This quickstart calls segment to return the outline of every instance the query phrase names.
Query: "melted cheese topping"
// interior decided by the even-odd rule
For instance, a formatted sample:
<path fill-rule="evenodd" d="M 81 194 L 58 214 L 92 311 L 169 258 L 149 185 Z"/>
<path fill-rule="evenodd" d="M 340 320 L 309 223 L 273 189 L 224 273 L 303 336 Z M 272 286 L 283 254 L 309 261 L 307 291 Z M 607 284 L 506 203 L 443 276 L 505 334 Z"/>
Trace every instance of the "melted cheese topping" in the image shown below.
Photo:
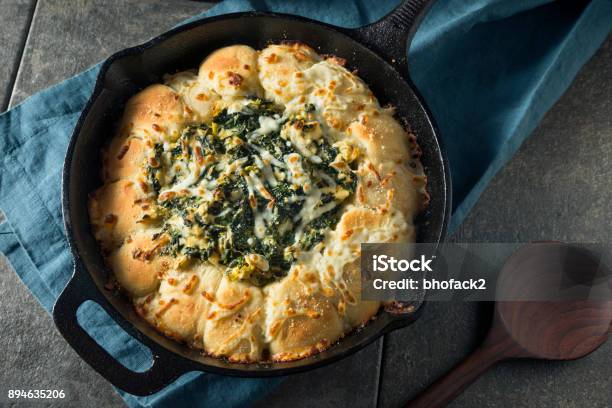
<path fill-rule="evenodd" d="M 360 300 L 359 256 L 361 243 L 414 241 L 413 217 L 427 203 L 426 180 L 419 162 L 416 142 L 392 116 L 393 110 L 382 108 L 363 81 L 343 67 L 338 58 L 322 58 L 305 44 L 271 45 L 260 51 L 242 45 L 222 48 L 205 59 L 198 72 L 186 71 L 164 77 L 165 85 L 153 85 L 129 100 L 117 133 L 104 156 L 105 185 L 92 194 L 89 211 L 92 227 L 119 284 L 132 299 L 140 315 L 164 334 L 212 354 L 243 363 L 268 359 L 283 361 L 305 357 L 330 346 L 353 328 L 367 323 L 381 305 Z"/>

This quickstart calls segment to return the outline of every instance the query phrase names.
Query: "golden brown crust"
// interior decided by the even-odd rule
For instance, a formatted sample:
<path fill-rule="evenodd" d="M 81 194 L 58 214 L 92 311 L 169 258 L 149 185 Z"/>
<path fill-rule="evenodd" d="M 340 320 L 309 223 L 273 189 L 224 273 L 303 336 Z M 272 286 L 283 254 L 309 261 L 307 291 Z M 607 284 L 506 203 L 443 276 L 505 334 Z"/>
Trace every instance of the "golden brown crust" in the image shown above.
<path fill-rule="evenodd" d="M 108 258 L 109 265 L 114 272 L 116 278 L 121 287 L 134 296 L 139 297 L 150 293 L 156 290 L 159 284 L 159 279 L 172 267 L 172 260 L 159 255 L 159 250 L 162 244 L 161 239 L 153 240 L 145 233 L 140 235 L 134 235 L 127 239 L 121 247 L 110 254 Z"/>
<path fill-rule="evenodd" d="M 360 178 L 360 182 L 357 188 L 355 199 L 358 204 L 383 210 L 392 208 L 396 208 L 403 213 L 417 213 L 420 208 L 420 201 L 422 198 L 418 190 L 423 188 L 424 178 L 422 175 L 415 174 L 407 169 L 406 166 L 399 166 L 391 162 L 376 164 L 368 161 L 359 166 L 357 171 Z"/>
<path fill-rule="evenodd" d="M 123 118 L 120 125 L 119 132 L 120 136 L 128 136 L 151 137 L 156 140 L 167 134 L 172 137 L 178 137 L 178 132 L 183 123 L 183 107 L 178 94 L 171 88 L 165 85 L 157 84 L 148 87 L 137 94 L 128 101 L 125 108 Z"/>
<path fill-rule="evenodd" d="M 210 89 L 222 96 L 257 95 L 261 95 L 261 88 L 258 80 L 257 51 L 250 47 L 245 45 L 235 45 L 219 49 L 214 52 L 205 59 L 200 67 L 199 74 L 200 81 Z"/>
<path fill-rule="evenodd" d="M 337 310 L 334 297 L 327 297 L 320 291 L 299 279 L 300 275 L 294 271 L 288 278 L 276 284 L 269 290 L 267 298 L 268 323 L 266 335 L 269 340 L 269 346 L 272 359 L 278 361 L 287 361 L 305 357 L 327 348 L 341 337 L 344 332 L 343 322 Z"/>
<path fill-rule="evenodd" d="M 238 282 L 233 282 L 225 277 L 222 279 L 206 318 L 206 324 L 204 332 L 204 342 L 209 353 L 216 356 L 227 356 L 234 361 L 257 361 L 261 359 L 262 349 L 262 330 L 264 315 L 261 289 Z"/>
<path fill-rule="evenodd" d="M 356 138 L 356 139 L 366 151 L 366 155 L 371 162 L 378 163 L 388 161 L 399 163 L 405 163 L 409 157 L 408 140 L 405 129 L 390 115 L 376 114 L 363 114 L 359 120 L 352 123 L 348 128 L 347 132 Z"/>
<path fill-rule="evenodd" d="M 338 310 L 341 311 L 350 327 L 361 327 L 368 323 L 380 308 L 381 303 L 377 301 L 364 301 L 360 300 L 361 292 L 361 282 L 360 261 L 358 260 L 344 267 L 343 276 L 343 280 L 345 283 L 345 287 L 339 289 L 341 297 L 338 303 Z"/>
<path fill-rule="evenodd" d="M 194 122 L 196 123 L 209 122 L 215 112 L 217 104 L 220 99 L 219 95 L 209 89 L 206 85 L 199 81 L 196 73 L 188 71 L 183 71 L 165 78 L 166 84 L 176 91 L 181 97 L 183 103 L 184 115 L 187 122 Z"/>
<path fill-rule="evenodd" d="M 178 270 L 171 268 L 161 275 L 161 283 L 158 292 L 151 298 L 140 299 L 138 310 L 142 316 L 164 334 L 177 340 L 188 342 L 192 347 L 204 348 L 203 339 L 203 333 L 206 319 L 211 303 L 202 293 L 215 293 L 221 276 L 222 271 L 210 266 L 196 265 L 186 269 Z"/>
<path fill-rule="evenodd" d="M 309 85 L 304 76 L 303 71 L 311 66 L 321 58 L 308 46 L 298 42 L 291 44 L 271 45 L 262 50 L 258 58 L 259 64 L 261 84 L 265 90 L 265 97 L 278 103 L 286 103 L 295 97 L 301 95 L 308 89 Z"/>
<path fill-rule="evenodd" d="M 103 177 L 107 181 L 115 181 L 121 179 L 129 178 L 139 173 L 143 161 L 146 156 L 146 148 L 144 140 L 140 138 L 132 136 L 125 136 L 121 137 L 117 137 L 113 139 L 105 156 Z"/>
<path fill-rule="evenodd" d="M 146 212 L 148 203 L 146 196 L 137 183 L 128 179 L 123 179 L 106 184 L 90 195 L 89 208 L 90 220 L 96 239 L 101 242 L 104 249 L 111 249 L 120 245 L 136 227 L 138 222 Z"/>

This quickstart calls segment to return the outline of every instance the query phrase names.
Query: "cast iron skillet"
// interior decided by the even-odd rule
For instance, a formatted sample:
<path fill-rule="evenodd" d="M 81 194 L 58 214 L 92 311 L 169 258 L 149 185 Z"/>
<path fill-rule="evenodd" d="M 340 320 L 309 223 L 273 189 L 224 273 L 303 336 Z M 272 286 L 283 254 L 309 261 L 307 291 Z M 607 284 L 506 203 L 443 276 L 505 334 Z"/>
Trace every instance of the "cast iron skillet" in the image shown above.
<path fill-rule="evenodd" d="M 147 395 L 158 391 L 184 373 L 191 371 L 204 371 L 228 375 L 248 377 L 278 376 L 308 370 L 340 359 L 357 351 L 391 330 L 409 325 L 417 318 L 422 301 L 416 303 L 412 313 L 392 313 L 382 310 L 374 321 L 320 354 L 300 360 L 286 363 L 240 364 L 210 357 L 171 340 L 158 333 L 138 316 L 126 298 L 103 288 L 108 276 L 96 242 L 90 229 L 87 205 L 88 194 L 100 186 L 100 150 L 110 135 L 127 99 L 145 86 L 159 81 L 164 73 L 197 67 L 203 57 L 214 49 L 240 42 L 260 49 L 272 41 L 299 40 L 313 47 L 320 53 L 330 53 L 346 59 L 349 69 L 356 68 L 383 105 L 389 103 L 397 107 L 397 116 L 410 124 L 423 151 L 422 159 L 428 178 L 431 201 L 429 207 L 418 219 L 418 241 L 439 243 L 444 237 L 450 214 L 450 182 L 447 161 L 432 118 L 408 77 L 406 51 L 417 25 L 427 6 L 428 0 L 408 0 L 378 22 L 358 29 L 345 29 L 295 16 L 256 12 L 230 14 L 204 19 L 172 30 L 142 45 L 127 49 L 111 56 L 102 66 L 93 93 L 76 126 L 67 151 L 63 173 L 63 214 L 67 236 L 75 261 L 74 274 L 55 304 L 53 315 L 59 331 L 83 359 L 114 385 L 132 394 Z M 96 302 L 124 329 L 152 351 L 154 364 L 145 372 L 133 372 L 116 361 L 86 333 L 77 322 L 76 311 L 87 299 Z"/>

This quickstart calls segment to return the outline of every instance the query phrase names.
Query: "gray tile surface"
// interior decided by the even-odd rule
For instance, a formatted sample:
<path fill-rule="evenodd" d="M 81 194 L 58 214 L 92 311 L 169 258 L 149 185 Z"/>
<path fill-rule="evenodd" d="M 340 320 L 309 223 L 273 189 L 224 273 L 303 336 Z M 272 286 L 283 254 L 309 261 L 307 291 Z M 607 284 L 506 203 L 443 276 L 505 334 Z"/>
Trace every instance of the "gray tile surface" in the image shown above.
<path fill-rule="evenodd" d="M 605 46 L 583 70 L 575 83 L 505 169 L 495 178 L 456 236 L 455 240 L 492 241 L 514 241 L 547 238 L 570 240 L 607 240 L 612 228 L 606 217 L 612 208 L 612 190 L 608 181 L 612 172 L 612 100 L 612 42 L 609 38 Z M 0 31 L 7 40 L 0 50 L 2 60 L 16 63 L 0 65 L 0 102 L 9 100 L 12 107 L 29 95 L 76 73 L 118 50 L 141 42 L 207 7 L 203 4 L 184 0 L 71 1 L 39 0 L 31 26 L 29 22 L 35 0 L 0 0 Z M 353 357 L 334 365 L 291 377 L 256 406 L 302 406 L 349 407 L 374 406 L 380 385 L 379 406 L 391 407 L 400 405 L 457 362 L 476 346 L 484 333 L 491 309 L 485 304 L 467 304 L 461 305 L 429 304 L 423 319 L 406 330 L 396 332 L 385 339 L 385 356 L 379 385 L 379 358 L 383 350 L 381 342 L 372 345 Z M 0 258 L 0 394 L 10 387 L 65 388 L 72 406 L 122 406 L 122 401 L 107 383 L 76 356 L 56 332 L 51 319 L 33 298 L 4 260 Z M 567 363 L 516 362 L 503 364 L 483 377 L 454 403 L 456 407 L 487 406 L 565 406 L 612 406 L 612 347 L 611 343 L 584 360 Z M 20 47 L 28 38 L 24 51 Z"/>
<path fill-rule="evenodd" d="M 571 242 L 609 242 L 612 235 L 612 225 L 609 220 L 612 213 L 612 66 L 612 38 L 608 38 L 604 45 L 582 70 L 572 85 L 510 162 L 492 181 L 477 204 L 452 240 L 459 242 L 526 242 L 534 240 L 553 239 Z M 476 347 L 483 335 L 491 310 L 482 304 L 428 304 L 423 319 L 409 328 L 386 336 L 380 406 L 385 407 L 400 406 L 457 363 Z M 453 407 L 552 407 L 612 407 L 612 341 L 595 352 L 582 360 L 571 362 L 538 362 L 526 361 L 503 363 L 487 373 L 454 402 Z"/>
<path fill-rule="evenodd" d="M 20 102 L 28 96 L 75 74 L 107 57 L 117 51 L 143 42 L 152 37 L 169 29 L 181 21 L 210 7 L 210 3 L 181 0 L 168 1 L 160 0 L 124 0 L 120 1 L 108 0 L 39 0 L 15 86 L 15 90 L 10 101 L 11 107 Z"/>
<path fill-rule="evenodd" d="M 306 408 L 311 406 L 337 408 L 343 407 L 358 408 L 375 407 L 378 393 L 378 383 L 382 346 L 382 341 L 377 341 L 354 355 L 337 363 L 309 372 L 292 376 L 287 379 L 264 399 L 255 404 L 255 408 L 278 407 Z"/>
<path fill-rule="evenodd" d="M 62 390 L 66 392 L 66 404 L 60 405 L 81 406 L 94 403 L 99 407 L 123 406 L 122 401 L 109 384 L 86 364 L 78 356 L 67 344 L 55 328 L 52 319 L 21 282 L 4 258 L 0 258 L 0 293 L 1 301 L 0 326 L 3 330 L 0 334 L 0 349 L 2 353 L 0 360 L 0 406 L 7 402 L 6 396 L 9 389 L 41 389 Z"/>
<path fill-rule="evenodd" d="M 34 9 L 35 0 L 0 0 L 0 37 L 2 41 L 0 48 L 0 84 L 0 112 L 5 110 L 8 104 L 14 80 L 21 58 L 24 43 L 25 43 Z"/>

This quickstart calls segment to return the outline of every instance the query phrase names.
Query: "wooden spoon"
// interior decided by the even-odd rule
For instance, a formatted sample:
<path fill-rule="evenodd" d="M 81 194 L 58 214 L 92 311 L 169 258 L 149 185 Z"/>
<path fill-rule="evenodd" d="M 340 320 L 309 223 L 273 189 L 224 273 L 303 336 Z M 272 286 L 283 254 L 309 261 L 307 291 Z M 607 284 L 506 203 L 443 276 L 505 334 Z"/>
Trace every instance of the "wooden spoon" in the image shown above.
<path fill-rule="evenodd" d="M 496 290 L 496 299 L 512 299 L 512 301 L 496 301 L 492 326 L 482 345 L 471 355 L 409 403 L 408 407 L 423 407 L 432 408 L 445 406 L 495 363 L 511 358 L 530 358 L 554 360 L 570 360 L 580 358 L 594 351 L 607 340 L 612 321 L 612 296 L 594 298 L 574 293 L 569 300 L 567 293 L 561 295 L 558 289 L 562 280 L 580 283 L 585 295 L 589 290 L 589 283 L 602 276 L 599 261 L 591 253 L 580 248 L 558 243 L 540 243 L 523 246 L 509 258 L 500 273 Z M 605 290 L 611 290 L 606 282 Z"/>

